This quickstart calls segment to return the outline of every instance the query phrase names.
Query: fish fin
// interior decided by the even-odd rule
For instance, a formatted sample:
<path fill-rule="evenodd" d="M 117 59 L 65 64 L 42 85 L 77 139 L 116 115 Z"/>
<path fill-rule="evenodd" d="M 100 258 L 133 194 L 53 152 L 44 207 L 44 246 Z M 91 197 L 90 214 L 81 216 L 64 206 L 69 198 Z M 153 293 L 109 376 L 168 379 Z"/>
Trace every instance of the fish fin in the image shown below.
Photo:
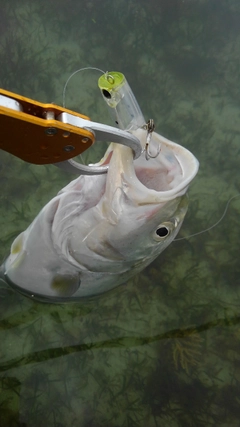
<path fill-rule="evenodd" d="M 71 296 L 79 289 L 81 281 L 79 275 L 79 274 L 72 275 L 70 274 L 57 274 L 52 280 L 50 286 L 56 293 L 58 296 L 65 297 L 69 297 Z"/>
<path fill-rule="evenodd" d="M 17 236 L 12 244 L 11 249 L 11 253 L 10 257 L 11 261 L 9 265 L 9 267 L 14 268 L 12 269 L 18 268 L 25 258 L 26 254 L 26 250 L 24 250 L 24 231 Z"/>
<path fill-rule="evenodd" d="M 24 232 L 22 232 L 16 237 L 12 244 L 11 249 L 11 254 L 14 255 L 18 254 L 23 248 L 23 244 Z"/>

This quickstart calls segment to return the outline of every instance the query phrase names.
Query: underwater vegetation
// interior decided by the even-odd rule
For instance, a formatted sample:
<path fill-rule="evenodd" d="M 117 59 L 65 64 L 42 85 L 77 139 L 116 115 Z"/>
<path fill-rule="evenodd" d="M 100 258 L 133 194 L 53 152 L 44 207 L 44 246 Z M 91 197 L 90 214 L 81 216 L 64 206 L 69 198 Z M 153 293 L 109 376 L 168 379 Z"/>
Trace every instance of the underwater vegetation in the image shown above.
<path fill-rule="evenodd" d="M 116 298 L 113 293 L 106 298 L 72 306 L 39 305 L 10 291 L 1 300 L 1 309 L 5 307 L 4 318 L 0 323 L 3 349 L 8 347 L 14 337 L 14 347 L 11 351 L 13 358 L 8 361 L 6 351 L 2 352 L 0 369 L 3 385 L 7 391 L 2 394 L 3 413 L 11 414 L 10 409 L 13 405 L 16 414 L 21 414 L 20 419 L 34 423 L 41 418 L 37 425 L 57 425 L 58 420 L 65 420 L 62 425 L 75 425 L 81 418 L 83 425 L 113 426 L 118 425 L 161 425 L 161 421 L 181 425 L 214 425 L 233 414 L 232 409 L 238 410 L 232 400 L 223 402 L 223 395 L 226 390 L 226 374 L 234 378 L 232 393 L 234 402 L 237 402 L 235 392 L 239 386 L 236 364 L 226 372 L 225 362 L 229 357 L 216 348 L 230 348 L 238 362 L 239 332 L 236 340 L 230 340 L 239 331 L 240 317 L 223 318 L 196 326 L 178 329 L 169 329 L 169 320 L 175 325 L 173 312 L 164 322 L 159 312 L 163 304 L 159 297 L 159 288 L 152 289 L 154 299 L 146 304 L 146 298 L 140 293 L 135 307 L 130 305 L 136 316 L 131 316 L 131 326 L 129 326 L 129 313 L 127 309 L 128 292 L 127 288 L 118 289 L 118 305 L 124 307 L 117 320 L 112 311 L 112 303 Z M 136 309 L 140 302 L 144 309 L 139 320 Z M 158 326 L 163 332 L 149 334 L 149 328 L 156 330 Z M 219 339 L 213 339 L 216 329 Z M 215 408 L 221 401 L 221 410 Z M 129 284 L 133 293 L 134 285 Z M 8 377 L 15 378 L 10 382 Z"/>
<path fill-rule="evenodd" d="M 180 368 L 180 367 L 188 373 L 189 373 L 190 367 L 196 366 L 196 365 L 200 364 L 201 348 L 201 344 L 202 340 L 199 335 L 189 335 L 182 339 L 175 339 L 172 344 L 173 359 L 176 370 Z"/>

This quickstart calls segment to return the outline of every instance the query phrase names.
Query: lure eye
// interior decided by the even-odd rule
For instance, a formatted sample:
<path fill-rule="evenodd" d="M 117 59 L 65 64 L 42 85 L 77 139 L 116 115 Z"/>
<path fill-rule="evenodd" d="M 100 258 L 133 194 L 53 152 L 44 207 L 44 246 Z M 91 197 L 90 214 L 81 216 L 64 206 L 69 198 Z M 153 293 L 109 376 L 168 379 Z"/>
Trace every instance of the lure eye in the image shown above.
<path fill-rule="evenodd" d="M 154 239 L 159 242 L 160 241 L 164 240 L 170 235 L 174 228 L 175 228 L 173 223 L 171 222 L 165 222 L 167 223 L 163 223 L 158 226 L 154 233 Z"/>
<path fill-rule="evenodd" d="M 109 92 L 105 89 L 103 89 L 102 92 L 104 97 L 108 99 L 111 99 L 111 93 Z"/>

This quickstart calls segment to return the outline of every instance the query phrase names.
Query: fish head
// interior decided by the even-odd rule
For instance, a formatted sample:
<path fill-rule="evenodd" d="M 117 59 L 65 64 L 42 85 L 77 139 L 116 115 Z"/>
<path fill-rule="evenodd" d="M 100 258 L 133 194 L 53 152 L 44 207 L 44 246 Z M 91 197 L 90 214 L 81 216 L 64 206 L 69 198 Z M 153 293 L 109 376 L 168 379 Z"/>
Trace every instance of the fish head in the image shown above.
<path fill-rule="evenodd" d="M 130 269 L 135 271 L 138 264 L 140 270 L 160 254 L 172 241 L 179 231 L 188 207 L 188 200 L 186 193 L 189 184 L 198 171 L 198 162 L 188 150 L 154 133 L 152 140 L 153 146 L 161 144 L 161 153 L 154 159 L 146 160 L 144 152 L 137 160 L 133 161 L 133 155 L 130 148 L 116 144 L 111 144 L 100 164 L 109 162 L 109 167 L 102 196 L 92 211 L 87 213 L 94 215 L 94 220 L 88 222 L 90 226 L 85 228 L 84 236 L 80 233 L 74 233 L 69 244 L 71 256 L 80 264 L 84 262 L 85 267 L 93 271 L 111 271 L 115 269 L 120 273 Z M 145 135 L 143 130 L 138 130 L 137 135 L 144 144 Z"/>

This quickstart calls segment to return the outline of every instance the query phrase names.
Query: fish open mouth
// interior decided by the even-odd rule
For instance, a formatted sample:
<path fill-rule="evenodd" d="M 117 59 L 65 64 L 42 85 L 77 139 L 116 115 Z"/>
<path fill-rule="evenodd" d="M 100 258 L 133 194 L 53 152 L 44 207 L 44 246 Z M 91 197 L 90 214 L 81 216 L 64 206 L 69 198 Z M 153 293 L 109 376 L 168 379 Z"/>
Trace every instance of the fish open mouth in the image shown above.
<path fill-rule="evenodd" d="M 159 151 L 160 145 L 160 151 L 157 157 L 146 160 L 144 148 L 141 156 L 137 159 L 133 161 L 133 156 L 130 148 L 113 144 L 110 145 L 103 159 L 99 164 L 104 165 L 109 164 L 109 170 L 108 175 L 112 175 L 110 179 L 116 181 L 116 185 L 120 185 L 116 175 L 117 173 L 121 175 L 123 187 L 125 182 L 127 186 L 143 191 L 154 192 L 164 194 L 167 200 L 182 194 L 185 192 L 189 184 L 197 173 L 199 164 L 194 155 L 185 148 L 173 142 L 154 132 L 151 141 L 151 149 L 155 152 Z M 146 134 L 144 130 L 140 129 L 134 133 L 139 139 L 143 148 L 146 143 Z M 121 159 L 116 160 L 117 156 Z"/>
<path fill-rule="evenodd" d="M 146 167 L 141 167 L 136 165 L 135 169 L 135 173 L 137 178 L 146 188 L 157 191 L 157 192 L 162 191 L 166 191 L 172 188 L 171 185 L 173 178 L 169 173 L 168 169 L 164 167 L 158 168 L 157 170 L 152 168 Z"/>

